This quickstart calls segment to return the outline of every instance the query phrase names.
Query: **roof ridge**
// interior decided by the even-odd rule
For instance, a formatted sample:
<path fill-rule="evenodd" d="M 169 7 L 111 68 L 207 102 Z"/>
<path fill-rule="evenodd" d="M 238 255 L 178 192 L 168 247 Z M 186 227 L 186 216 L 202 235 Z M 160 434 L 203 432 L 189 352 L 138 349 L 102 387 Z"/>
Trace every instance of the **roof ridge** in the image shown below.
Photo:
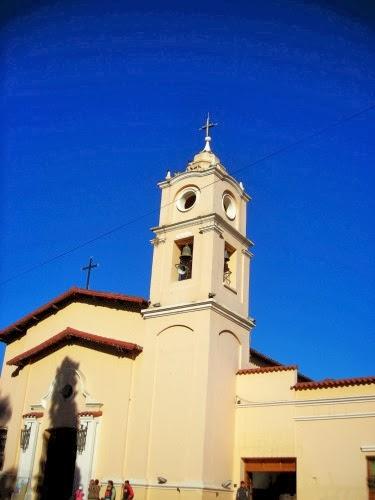
<path fill-rule="evenodd" d="M 107 292 L 84 289 L 74 286 L 66 291 L 39 307 L 35 309 L 10 325 L 0 330 L 0 340 L 9 343 L 25 334 L 28 328 L 36 324 L 43 319 L 51 314 L 55 313 L 59 310 L 58 306 L 66 301 L 72 301 L 77 298 L 84 297 L 106 301 L 120 302 L 131 305 L 140 309 L 148 307 L 148 301 L 141 297 L 122 294 L 114 292 Z"/>
<path fill-rule="evenodd" d="M 131 352 L 138 354 L 144 349 L 137 344 L 85 332 L 67 326 L 65 329 L 41 343 L 14 357 L 7 361 L 7 365 L 11 365 L 21 367 L 25 366 L 29 362 L 40 355 L 49 348 L 63 342 L 73 339 L 84 340 L 101 346 L 112 347 L 116 349 L 116 351 Z"/>
<path fill-rule="evenodd" d="M 242 369 L 238 370 L 236 374 L 238 375 L 251 374 L 255 374 L 271 372 L 285 371 L 292 370 L 298 370 L 298 366 L 296 365 L 279 365 L 277 366 L 262 367 L 254 368 Z"/>
<path fill-rule="evenodd" d="M 303 382 L 299 382 L 292 387 L 292 389 L 297 390 L 301 390 L 331 388 L 342 387 L 356 385 L 364 385 L 375 384 L 375 376 L 368 376 L 364 377 L 360 377 L 342 378 L 337 379 L 327 378 L 319 381 Z"/>

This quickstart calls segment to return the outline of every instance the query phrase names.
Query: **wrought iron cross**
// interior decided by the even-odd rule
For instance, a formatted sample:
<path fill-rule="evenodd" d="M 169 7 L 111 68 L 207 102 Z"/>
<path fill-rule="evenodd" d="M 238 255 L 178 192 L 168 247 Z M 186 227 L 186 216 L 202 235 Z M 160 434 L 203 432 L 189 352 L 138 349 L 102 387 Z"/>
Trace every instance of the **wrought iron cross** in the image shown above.
<path fill-rule="evenodd" d="M 216 123 L 210 122 L 210 117 L 208 112 L 206 122 L 203 126 L 198 129 L 201 130 L 205 130 L 205 133 L 206 137 L 209 137 L 209 132 L 211 127 L 212 128 L 218 125 L 218 123 Z"/>
<path fill-rule="evenodd" d="M 98 265 L 93 263 L 93 259 L 94 258 L 90 257 L 89 264 L 81 269 L 84 271 L 87 271 L 86 288 L 87 289 L 89 289 L 90 278 L 91 274 L 91 270 L 99 266 Z"/>
<path fill-rule="evenodd" d="M 208 112 L 205 125 L 204 125 L 198 129 L 201 130 L 205 130 L 205 146 L 203 151 L 210 152 L 211 152 L 211 149 L 210 144 L 211 138 L 209 134 L 210 132 L 210 128 L 214 127 L 218 125 L 217 123 L 210 122 L 210 117 Z"/>

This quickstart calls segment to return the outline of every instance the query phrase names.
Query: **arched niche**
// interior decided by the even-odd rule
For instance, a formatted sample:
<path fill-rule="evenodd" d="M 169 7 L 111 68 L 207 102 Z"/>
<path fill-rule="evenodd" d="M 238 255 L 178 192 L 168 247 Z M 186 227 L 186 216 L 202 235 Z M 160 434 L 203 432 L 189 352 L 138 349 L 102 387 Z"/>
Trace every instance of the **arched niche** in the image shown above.
<path fill-rule="evenodd" d="M 192 328 L 186 325 L 179 324 L 175 324 L 166 327 L 157 333 L 157 336 L 159 336 L 166 333 L 172 333 L 172 332 L 177 330 L 182 333 L 193 333 L 194 331 Z"/>

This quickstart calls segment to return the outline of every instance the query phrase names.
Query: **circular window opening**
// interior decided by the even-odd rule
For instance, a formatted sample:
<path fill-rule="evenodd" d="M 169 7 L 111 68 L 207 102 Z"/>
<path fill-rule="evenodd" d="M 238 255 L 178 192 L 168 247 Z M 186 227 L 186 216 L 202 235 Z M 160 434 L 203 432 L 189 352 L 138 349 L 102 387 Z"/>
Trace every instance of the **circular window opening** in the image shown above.
<path fill-rule="evenodd" d="M 236 216 L 236 207 L 235 202 L 231 195 L 227 194 L 223 194 L 223 208 L 227 216 L 230 220 L 234 220 Z"/>
<path fill-rule="evenodd" d="M 177 201 L 177 208 L 181 211 L 186 211 L 190 209 L 195 205 L 197 198 L 197 193 L 196 191 L 192 189 L 187 189 L 189 190 L 184 191 L 181 195 Z"/>

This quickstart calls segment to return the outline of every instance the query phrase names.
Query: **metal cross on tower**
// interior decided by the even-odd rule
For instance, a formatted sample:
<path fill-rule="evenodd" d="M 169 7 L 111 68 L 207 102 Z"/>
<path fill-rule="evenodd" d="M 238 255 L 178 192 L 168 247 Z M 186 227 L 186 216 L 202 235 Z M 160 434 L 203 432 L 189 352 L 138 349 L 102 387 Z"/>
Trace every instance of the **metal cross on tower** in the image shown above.
<path fill-rule="evenodd" d="M 210 128 L 212 128 L 218 125 L 218 123 L 216 123 L 210 122 L 210 117 L 208 112 L 206 122 L 203 126 L 198 129 L 201 130 L 205 130 L 205 141 L 206 143 L 203 151 L 211 152 L 210 141 L 211 141 L 210 132 Z"/>
<path fill-rule="evenodd" d="M 93 259 L 94 258 L 90 257 L 89 264 L 81 269 L 84 271 L 87 271 L 86 288 L 87 289 L 89 289 L 90 278 L 91 274 L 91 270 L 99 266 L 98 265 L 93 263 Z"/>

